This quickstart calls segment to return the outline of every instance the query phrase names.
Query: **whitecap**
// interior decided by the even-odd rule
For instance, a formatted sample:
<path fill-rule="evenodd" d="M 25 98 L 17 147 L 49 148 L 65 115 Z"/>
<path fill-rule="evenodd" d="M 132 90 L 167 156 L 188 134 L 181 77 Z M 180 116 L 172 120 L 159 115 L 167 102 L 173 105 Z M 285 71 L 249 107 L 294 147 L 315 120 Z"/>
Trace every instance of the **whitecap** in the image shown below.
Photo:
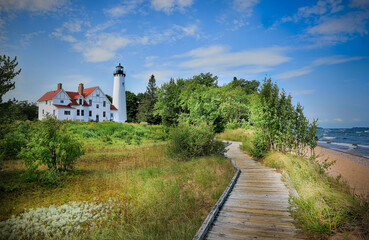
<path fill-rule="evenodd" d="M 329 140 L 335 139 L 337 137 L 331 137 L 327 136 L 326 138 L 325 136 L 322 138 Z"/>

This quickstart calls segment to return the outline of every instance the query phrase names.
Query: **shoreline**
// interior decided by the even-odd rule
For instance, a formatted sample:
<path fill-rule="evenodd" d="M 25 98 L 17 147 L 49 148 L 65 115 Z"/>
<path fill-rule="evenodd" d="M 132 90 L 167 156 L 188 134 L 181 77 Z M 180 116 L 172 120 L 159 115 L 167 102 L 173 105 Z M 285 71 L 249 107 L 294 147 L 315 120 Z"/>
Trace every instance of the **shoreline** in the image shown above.
<path fill-rule="evenodd" d="M 336 149 L 330 148 L 330 147 L 318 144 L 317 147 L 318 147 L 330 150 L 344 154 L 349 155 L 346 157 L 351 157 L 350 159 L 355 162 L 365 166 L 368 167 L 369 167 L 369 157 L 363 156 L 354 152 L 347 151 Z"/>
<path fill-rule="evenodd" d="M 336 161 L 336 163 L 329 168 L 327 174 L 333 177 L 337 177 L 341 175 L 342 179 L 348 183 L 353 194 L 363 195 L 369 198 L 369 159 L 365 158 L 365 157 L 350 153 L 333 149 L 323 146 L 318 145 L 315 149 L 315 153 L 319 162 L 323 162 L 327 158 L 329 162 Z"/>

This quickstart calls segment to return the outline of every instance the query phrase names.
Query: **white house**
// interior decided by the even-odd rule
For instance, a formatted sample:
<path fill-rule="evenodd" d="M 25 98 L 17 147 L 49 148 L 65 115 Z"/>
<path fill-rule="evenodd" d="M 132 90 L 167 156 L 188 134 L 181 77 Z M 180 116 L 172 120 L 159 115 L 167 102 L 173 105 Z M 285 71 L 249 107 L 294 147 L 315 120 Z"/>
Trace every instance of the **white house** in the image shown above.
<path fill-rule="evenodd" d="M 57 90 L 45 93 L 38 101 L 39 110 L 38 115 L 38 119 L 41 120 L 49 114 L 60 120 L 94 121 L 98 122 L 106 120 L 121 122 L 125 122 L 127 119 L 126 103 L 125 88 L 125 73 L 123 68 L 119 63 L 114 74 L 113 105 L 109 100 L 104 93 L 99 87 L 84 88 L 82 83 L 79 84 L 77 92 L 67 91 L 63 90 L 61 82 L 57 84 Z"/>

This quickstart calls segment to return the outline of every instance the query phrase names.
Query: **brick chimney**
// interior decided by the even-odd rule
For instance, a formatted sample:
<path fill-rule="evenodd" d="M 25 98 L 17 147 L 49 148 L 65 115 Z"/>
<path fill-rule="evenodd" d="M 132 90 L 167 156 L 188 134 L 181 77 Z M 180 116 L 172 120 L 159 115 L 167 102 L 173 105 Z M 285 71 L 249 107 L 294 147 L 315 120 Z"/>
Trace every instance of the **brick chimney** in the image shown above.
<path fill-rule="evenodd" d="M 57 86 L 57 90 L 63 89 L 62 88 L 62 83 L 58 83 Z"/>
<path fill-rule="evenodd" d="M 83 83 L 80 83 L 78 89 L 78 93 L 81 95 L 83 95 L 83 91 L 84 89 Z"/>

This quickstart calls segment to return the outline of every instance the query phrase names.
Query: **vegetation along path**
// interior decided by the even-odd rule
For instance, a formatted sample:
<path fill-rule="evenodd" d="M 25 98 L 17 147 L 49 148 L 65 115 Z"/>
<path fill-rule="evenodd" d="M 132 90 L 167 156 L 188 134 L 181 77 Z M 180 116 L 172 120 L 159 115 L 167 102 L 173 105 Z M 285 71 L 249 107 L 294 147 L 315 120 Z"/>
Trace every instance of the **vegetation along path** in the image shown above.
<path fill-rule="evenodd" d="M 234 165 L 241 169 L 241 174 L 231 193 L 216 217 L 205 239 L 299 239 L 303 238 L 302 234 L 293 224 L 293 219 L 290 215 L 289 210 L 289 192 L 281 180 L 281 175 L 271 168 L 266 167 L 259 163 L 247 157 L 239 148 L 241 142 L 232 142 L 226 155 L 232 159 Z"/>

